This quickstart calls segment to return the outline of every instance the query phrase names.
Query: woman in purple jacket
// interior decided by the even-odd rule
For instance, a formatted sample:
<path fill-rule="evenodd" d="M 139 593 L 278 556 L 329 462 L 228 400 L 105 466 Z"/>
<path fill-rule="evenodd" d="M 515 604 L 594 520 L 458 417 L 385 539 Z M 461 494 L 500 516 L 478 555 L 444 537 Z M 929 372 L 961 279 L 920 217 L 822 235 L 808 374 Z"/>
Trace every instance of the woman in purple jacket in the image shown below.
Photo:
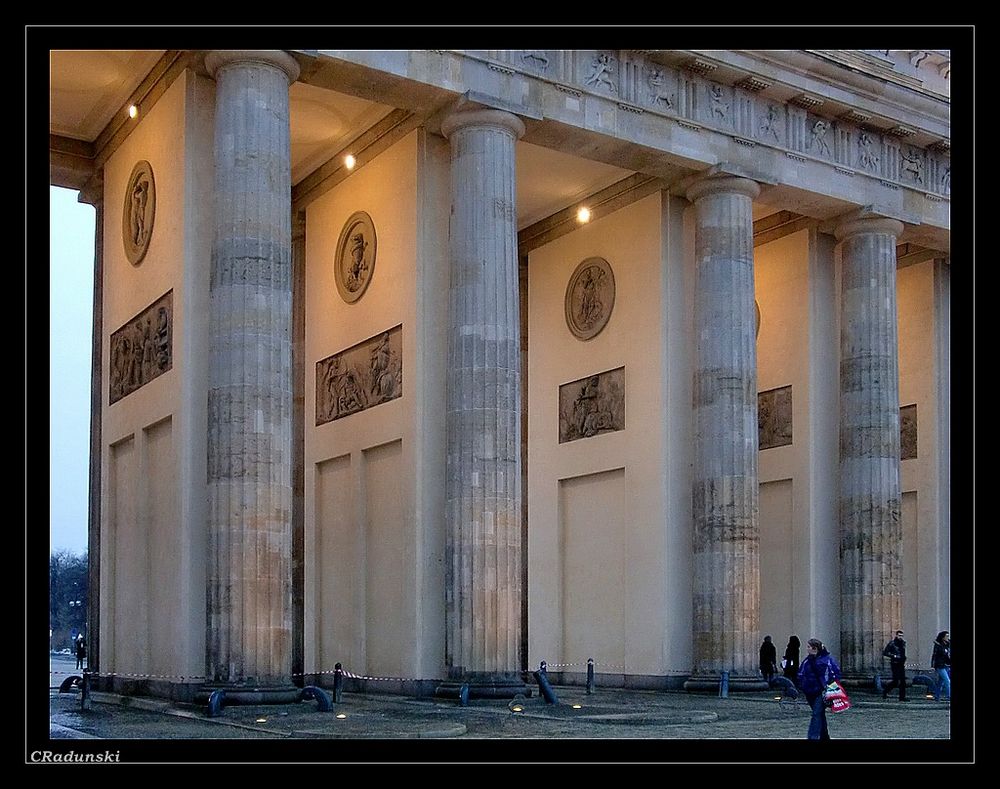
<path fill-rule="evenodd" d="M 807 655 L 800 665 L 798 676 L 799 686 L 802 690 L 812 711 L 807 737 L 811 740 L 829 740 L 823 692 L 829 682 L 840 679 L 841 674 L 839 666 L 819 639 L 812 638 L 807 641 Z"/>

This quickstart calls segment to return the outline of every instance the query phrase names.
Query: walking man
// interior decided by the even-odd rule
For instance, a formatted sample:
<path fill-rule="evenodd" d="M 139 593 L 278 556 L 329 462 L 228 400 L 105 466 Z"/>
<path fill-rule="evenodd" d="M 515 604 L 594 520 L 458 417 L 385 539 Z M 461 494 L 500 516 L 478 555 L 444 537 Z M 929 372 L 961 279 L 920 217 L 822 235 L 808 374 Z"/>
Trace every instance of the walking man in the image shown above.
<path fill-rule="evenodd" d="M 906 643 L 903 637 L 903 630 L 896 630 L 894 639 L 888 642 L 883 651 L 883 656 L 889 657 L 892 674 L 892 681 L 885 686 L 882 695 L 883 700 L 887 699 L 889 693 L 894 687 L 899 686 L 899 701 L 904 702 L 909 701 L 906 697 L 906 681 L 905 674 L 906 652 Z"/>

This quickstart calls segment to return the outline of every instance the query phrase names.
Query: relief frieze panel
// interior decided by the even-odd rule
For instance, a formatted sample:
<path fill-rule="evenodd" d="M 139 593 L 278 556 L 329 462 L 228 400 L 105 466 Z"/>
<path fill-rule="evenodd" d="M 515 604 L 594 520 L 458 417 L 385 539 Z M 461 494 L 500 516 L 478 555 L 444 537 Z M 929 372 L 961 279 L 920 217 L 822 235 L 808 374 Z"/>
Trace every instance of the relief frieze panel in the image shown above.
<path fill-rule="evenodd" d="M 559 386 L 559 443 L 564 443 L 605 433 L 625 430 L 625 367 L 615 369 L 593 375 Z"/>
<path fill-rule="evenodd" d="M 113 404 L 172 368 L 172 325 L 173 307 L 171 290 L 114 332 L 110 337 L 109 350 L 109 405 Z"/>
<path fill-rule="evenodd" d="M 618 93 L 617 85 L 618 81 L 618 68 L 619 60 L 610 52 L 606 51 L 595 52 L 583 62 L 583 86 L 613 95 Z"/>
<path fill-rule="evenodd" d="M 319 361 L 316 364 L 316 426 L 357 413 L 400 397 L 402 393 L 402 324 L 390 329 Z"/>
<path fill-rule="evenodd" d="M 918 428 L 917 417 L 917 408 L 915 404 L 900 407 L 900 460 L 917 458 L 917 432 Z"/>
<path fill-rule="evenodd" d="M 696 58 L 686 64 L 671 67 L 654 61 L 647 50 L 494 50 L 487 54 L 528 75 L 556 81 L 554 86 L 573 95 L 588 93 L 618 101 L 621 110 L 649 111 L 674 119 L 683 126 L 687 120 L 742 138 L 738 142 L 763 144 L 837 164 L 840 171 L 850 175 L 861 173 L 923 191 L 950 195 L 950 163 L 946 143 L 935 143 L 930 149 L 899 144 L 898 139 L 913 132 L 901 126 L 880 130 L 880 122 L 867 113 L 852 109 L 836 118 L 817 113 L 826 110 L 824 99 L 804 94 L 786 102 L 766 95 L 774 83 L 748 75 L 728 85 L 710 78 L 718 71 L 708 62 Z"/>
<path fill-rule="evenodd" d="M 790 385 L 758 393 L 758 429 L 759 451 L 792 444 L 792 388 Z"/>

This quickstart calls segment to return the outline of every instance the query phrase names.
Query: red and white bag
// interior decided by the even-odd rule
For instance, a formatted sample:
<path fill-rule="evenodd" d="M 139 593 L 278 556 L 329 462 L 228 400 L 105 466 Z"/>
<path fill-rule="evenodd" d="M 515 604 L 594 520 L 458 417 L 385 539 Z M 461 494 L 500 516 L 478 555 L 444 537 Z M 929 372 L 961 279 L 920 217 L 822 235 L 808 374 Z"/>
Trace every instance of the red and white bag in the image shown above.
<path fill-rule="evenodd" d="M 850 709 L 851 703 L 847 693 L 838 681 L 834 680 L 828 684 L 823 694 L 825 706 L 829 707 L 832 713 L 841 712 Z"/>

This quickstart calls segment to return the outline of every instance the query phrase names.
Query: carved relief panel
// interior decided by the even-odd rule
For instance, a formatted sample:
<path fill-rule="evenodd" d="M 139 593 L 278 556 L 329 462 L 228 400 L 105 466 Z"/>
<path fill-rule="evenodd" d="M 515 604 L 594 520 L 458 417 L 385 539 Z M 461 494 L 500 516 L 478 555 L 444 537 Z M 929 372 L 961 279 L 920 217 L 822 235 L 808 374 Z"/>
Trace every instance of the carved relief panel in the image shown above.
<path fill-rule="evenodd" d="M 917 408 L 915 404 L 900 407 L 900 460 L 917 458 Z"/>
<path fill-rule="evenodd" d="M 112 334 L 109 347 L 109 405 L 116 402 L 170 369 L 172 365 L 172 289 Z"/>
<path fill-rule="evenodd" d="M 397 326 L 317 362 L 316 367 L 316 426 L 339 419 L 400 397 L 402 393 L 402 325 Z"/>
<path fill-rule="evenodd" d="M 615 369 L 590 376 L 559 386 L 559 444 L 604 433 L 623 430 L 625 426 L 625 367 Z"/>
<path fill-rule="evenodd" d="M 140 264 L 148 249 L 154 225 L 156 204 L 155 184 L 151 164 L 144 160 L 136 163 L 130 176 L 125 192 L 122 219 L 122 233 L 124 249 L 128 260 L 134 265 Z"/>
<path fill-rule="evenodd" d="M 763 450 L 792 444 L 792 386 L 787 386 L 758 393 L 758 429 L 759 449 Z"/>
<path fill-rule="evenodd" d="M 588 340 L 600 333 L 609 320 L 615 302 L 615 282 L 613 272 L 607 260 L 599 257 L 592 257 L 586 259 L 579 264 L 570 278 L 565 295 L 565 314 L 568 327 L 575 336 L 582 340 Z"/>
<path fill-rule="evenodd" d="M 582 78 L 582 83 L 585 87 L 612 95 L 618 95 L 619 65 L 618 59 L 612 51 L 597 51 L 581 58 L 577 66 L 581 68 Z"/>
<path fill-rule="evenodd" d="M 376 260 L 377 241 L 374 226 L 371 218 L 366 212 L 358 211 L 351 215 L 345 224 L 338 240 L 335 255 L 335 279 L 338 291 L 345 302 L 352 303 L 360 299 L 371 281 Z"/>

